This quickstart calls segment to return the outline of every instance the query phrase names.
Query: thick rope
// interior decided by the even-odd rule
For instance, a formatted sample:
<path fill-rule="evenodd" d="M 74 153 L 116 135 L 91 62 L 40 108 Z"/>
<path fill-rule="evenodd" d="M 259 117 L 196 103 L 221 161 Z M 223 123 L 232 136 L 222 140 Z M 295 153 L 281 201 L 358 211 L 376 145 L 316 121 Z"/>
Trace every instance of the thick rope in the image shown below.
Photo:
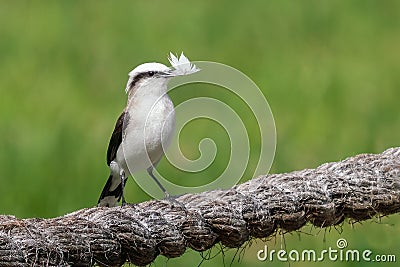
<path fill-rule="evenodd" d="M 324 227 L 339 224 L 346 218 L 357 220 L 365 220 L 374 216 L 392 214 L 400 211 L 400 147 L 391 148 L 380 154 L 362 154 L 344 160 L 340 162 L 326 163 L 315 169 L 309 169 L 282 174 L 273 174 L 259 177 L 227 190 L 218 190 L 196 194 L 187 194 L 176 198 L 182 205 L 166 201 L 153 201 L 113 208 L 92 208 L 80 210 L 61 217 L 50 219 L 18 219 L 13 216 L 0 216 L 0 266 L 90 266 L 96 263 L 107 266 L 119 266 L 128 261 L 137 265 L 145 265 L 151 263 L 160 254 L 170 258 L 182 256 L 187 247 L 197 251 L 207 250 L 218 242 L 228 247 L 239 247 L 252 236 L 259 238 L 270 236 L 277 228 L 292 231 L 300 228 L 309 222 L 318 227 Z"/>

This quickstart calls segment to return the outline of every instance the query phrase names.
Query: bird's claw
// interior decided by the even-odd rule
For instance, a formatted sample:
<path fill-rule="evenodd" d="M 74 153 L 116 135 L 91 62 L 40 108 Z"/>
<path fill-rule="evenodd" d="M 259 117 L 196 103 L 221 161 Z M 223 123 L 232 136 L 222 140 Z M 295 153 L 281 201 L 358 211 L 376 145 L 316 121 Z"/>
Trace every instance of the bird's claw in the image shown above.
<path fill-rule="evenodd" d="M 184 210 L 186 214 L 186 209 L 185 205 L 178 201 L 176 199 L 182 195 L 171 195 L 167 192 L 165 192 L 164 200 L 168 201 L 171 205 L 172 209 L 173 208 L 176 206 L 178 206 Z"/>

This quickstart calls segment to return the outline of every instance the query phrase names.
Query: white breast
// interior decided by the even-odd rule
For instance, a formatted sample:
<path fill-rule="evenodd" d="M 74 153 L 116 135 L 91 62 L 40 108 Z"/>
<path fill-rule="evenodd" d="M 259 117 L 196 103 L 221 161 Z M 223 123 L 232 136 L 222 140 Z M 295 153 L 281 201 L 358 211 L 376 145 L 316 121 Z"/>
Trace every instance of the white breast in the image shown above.
<path fill-rule="evenodd" d="M 123 140 L 122 144 L 118 150 L 116 160 L 119 166 L 123 168 L 127 174 L 146 169 L 152 165 L 157 164 L 162 157 L 173 136 L 175 125 L 175 116 L 173 103 L 166 93 L 161 97 L 154 95 L 149 95 L 142 97 L 138 97 L 132 100 L 128 107 L 128 112 L 129 116 L 126 122 L 125 130 L 123 134 Z"/>

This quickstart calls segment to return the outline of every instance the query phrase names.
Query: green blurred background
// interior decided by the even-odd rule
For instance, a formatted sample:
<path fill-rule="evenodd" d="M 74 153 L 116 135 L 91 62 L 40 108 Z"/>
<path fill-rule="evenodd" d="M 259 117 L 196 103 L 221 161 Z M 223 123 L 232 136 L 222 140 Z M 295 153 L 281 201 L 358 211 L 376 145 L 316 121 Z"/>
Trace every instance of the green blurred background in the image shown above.
<path fill-rule="evenodd" d="M 241 70 L 256 82 L 268 100 L 275 118 L 277 130 L 277 146 L 276 155 L 271 171 L 277 173 L 306 168 L 313 168 L 326 161 L 337 161 L 358 153 L 378 153 L 390 147 L 399 145 L 400 117 L 400 1 L 319 1 L 310 1 L 142 1 L 1 1 L 0 8 L 0 214 L 11 214 L 21 217 L 54 217 L 95 204 L 108 175 L 105 156 L 109 138 L 115 121 L 126 101 L 124 90 L 128 72 L 138 64 L 150 61 L 167 63 L 166 56 L 169 51 L 184 52 L 193 60 L 205 60 L 221 62 Z M 400 261 L 400 216 L 395 215 L 356 224 L 322 230 L 307 227 L 296 233 L 252 242 L 252 246 L 234 258 L 234 249 L 203 263 L 202 266 L 230 265 L 235 266 L 289 266 L 287 262 L 259 262 L 255 254 L 267 243 L 270 249 L 310 249 L 321 250 L 330 246 L 334 248 L 338 237 L 346 237 L 350 248 L 371 250 L 376 254 L 395 254 Z M 199 254 L 188 250 L 182 258 L 167 260 L 160 256 L 153 266 L 196 266 L 202 261 Z M 150 198 L 136 186 L 131 178 L 127 186 L 127 199 L 131 202 L 141 202 Z M 184 142 L 192 143 L 191 134 L 197 138 L 203 133 L 204 124 L 187 133 Z M 326 262 L 326 266 L 365 266 L 362 262 Z M 174 102 L 191 97 L 192 90 L 171 96 Z M 222 130 L 219 139 L 222 152 L 228 145 Z M 315 266 L 319 263 L 297 262 L 290 266 Z M 187 153 L 197 153 L 197 145 L 190 144 Z M 160 170 L 168 173 L 170 166 L 162 161 Z M 183 175 L 172 178 L 176 183 L 189 179 Z M 226 161 L 216 161 L 217 173 Z M 395 266 L 395 264 L 379 264 L 383 266 Z"/>

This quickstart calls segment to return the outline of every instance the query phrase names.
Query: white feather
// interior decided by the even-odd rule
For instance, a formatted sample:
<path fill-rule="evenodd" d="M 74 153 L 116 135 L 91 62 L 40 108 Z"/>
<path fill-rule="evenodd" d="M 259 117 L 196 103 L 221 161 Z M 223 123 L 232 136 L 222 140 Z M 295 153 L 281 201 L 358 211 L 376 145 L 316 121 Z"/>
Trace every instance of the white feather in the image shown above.
<path fill-rule="evenodd" d="M 200 71 L 194 64 L 190 62 L 188 58 L 182 52 L 178 59 L 177 55 L 176 57 L 171 51 L 168 59 L 170 63 L 174 69 L 173 74 L 177 76 L 182 75 L 186 75 L 194 73 Z"/>

